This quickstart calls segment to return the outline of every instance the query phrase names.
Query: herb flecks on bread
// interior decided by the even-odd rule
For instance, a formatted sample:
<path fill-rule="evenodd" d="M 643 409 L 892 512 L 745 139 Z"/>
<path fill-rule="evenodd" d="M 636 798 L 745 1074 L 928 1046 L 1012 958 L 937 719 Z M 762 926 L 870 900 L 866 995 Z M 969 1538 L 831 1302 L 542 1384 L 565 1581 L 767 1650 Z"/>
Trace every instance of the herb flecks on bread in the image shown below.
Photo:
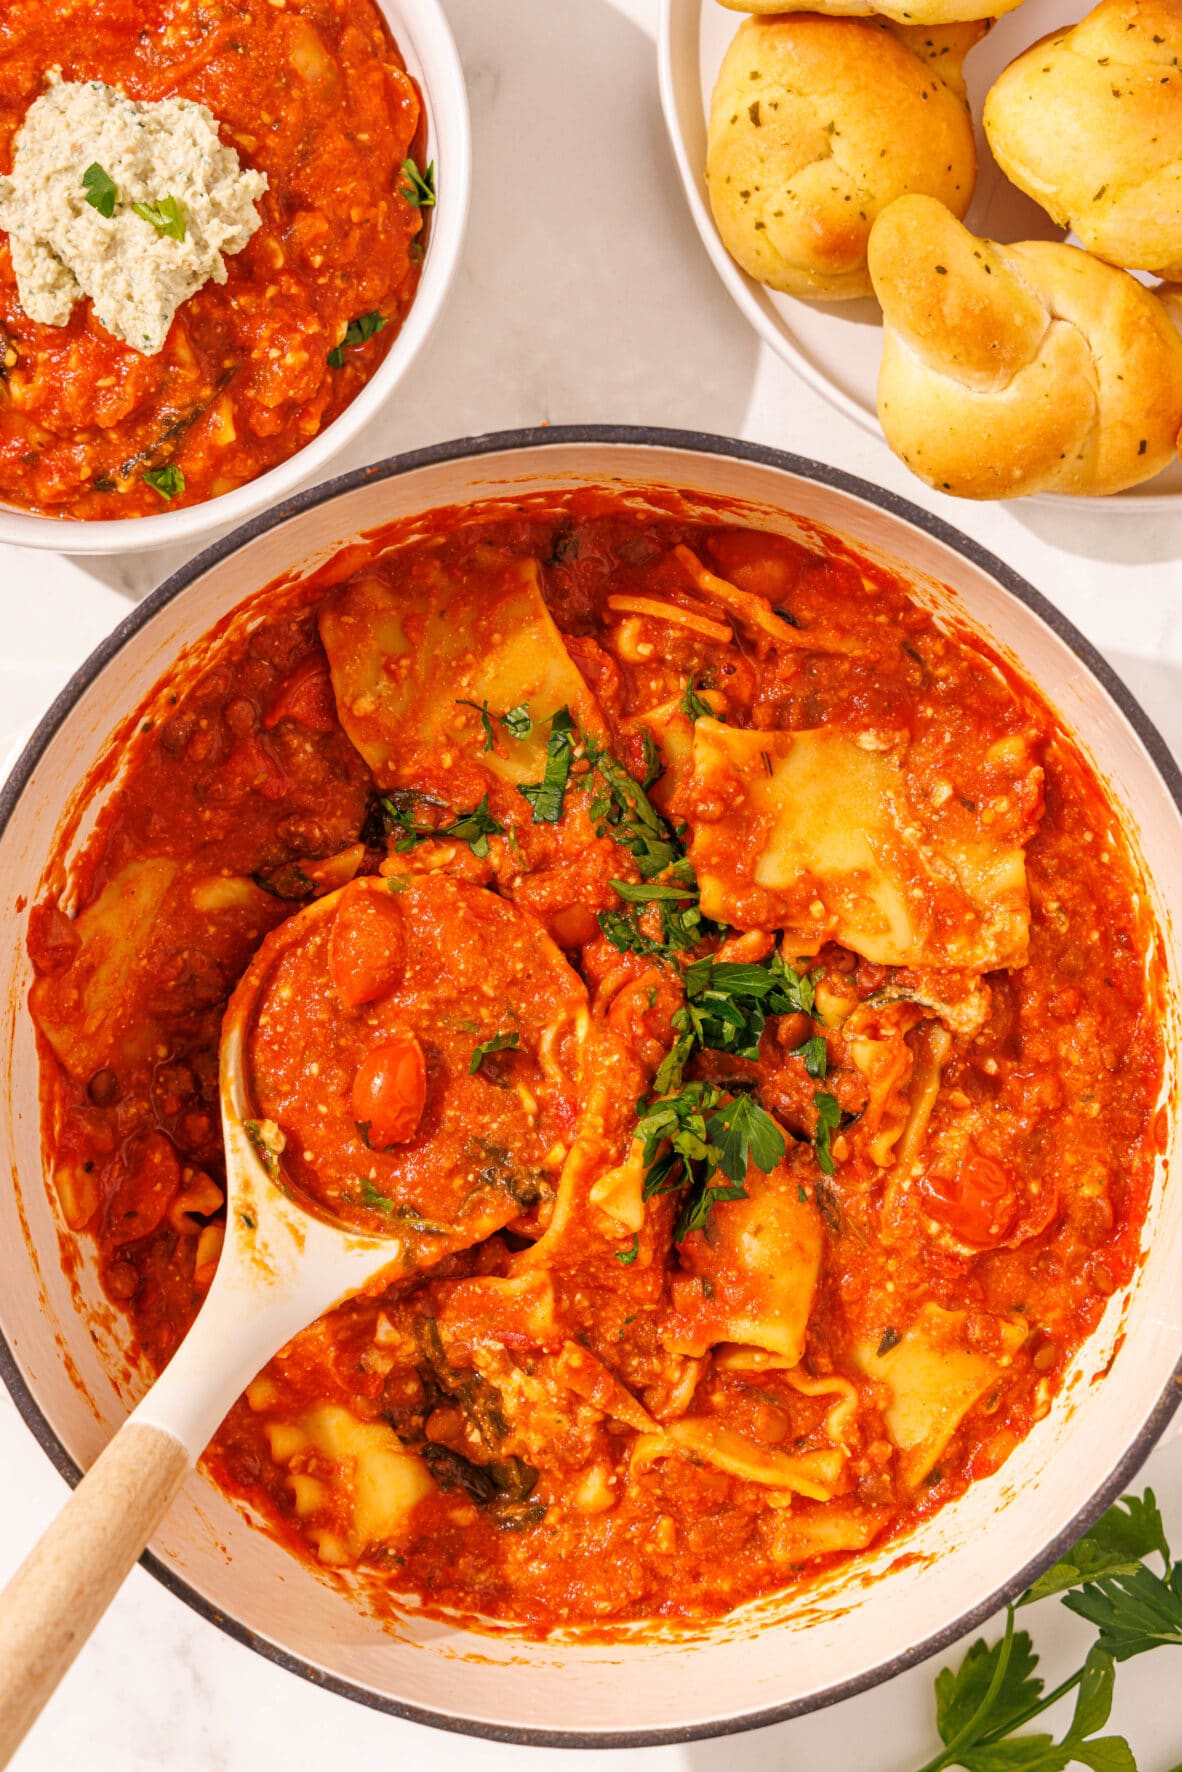
<path fill-rule="evenodd" d="M 884 315 L 884 351 L 878 386 L 878 414 L 890 448 L 927 484 L 960 496 L 987 500 L 1047 491 L 1078 494 L 1113 494 L 1155 476 L 1173 459 L 1182 423 L 1182 297 L 1150 292 L 1131 276 L 1072 246 L 1038 241 L 1007 245 L 976 239 L 943 205 L 927 197 L 910 195 L 887 207 L 874 225 L 869 244 L 869 269 Z"/>

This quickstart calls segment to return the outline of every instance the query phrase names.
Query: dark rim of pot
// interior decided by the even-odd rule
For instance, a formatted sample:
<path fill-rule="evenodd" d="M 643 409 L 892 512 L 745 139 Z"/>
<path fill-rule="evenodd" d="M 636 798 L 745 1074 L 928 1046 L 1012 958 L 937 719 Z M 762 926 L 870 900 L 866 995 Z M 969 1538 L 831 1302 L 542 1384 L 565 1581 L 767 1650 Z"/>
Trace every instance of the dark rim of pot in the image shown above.
<path fill-rule="evenodd" d="M 307 511 L 370 484 L 447 462 L 552 446 L 607 445 L 729 457 L 781 470 L 865 501 L 912 525 L 978 567 L 1036 614 L 1072 650 L 1126 716 L 1182 814 L 1182 773 L 1153 722 L 1110 666 L 1067 617 L 1017 573 L 971 538 L 911 501 L 827 464 L 766 446 L 708 434 L 642 426 L 541 426 L 490 433 L 423 448 L 355 469 L 294 495 L 210 545 L 148 595 L 95 649 L 50 706 L 0 789 L 0 839 L 46 748 L 74 706 L 136 631 L 204 574 L 245 545 Z M 1182 1356 L 1159 1400 L 1114 1469 L 1062 1531 L 1008 1581 L 966 1609 L 946 1626 L 851 1679 L 785 1704 L 714 1721 L 660 1729 L 580 1731 L 509 1727 L 426 1709 L 356 1685 L 290 1653 L 224 1613 L 148 1551 L 141 1565 L 208 1622 L 279 1666 L 326 1690 L 402 1719 L 456 1733 L 523 1746 L 571 1748 L 639 1748 L 678 1744 L 770 1726 L 821 1709 L 869 1690 L 950 1646 L 1018 1597 L 1040 1573 L 1052 1565 L 1123 1491 L 1149 1455 L 1182 1398 Z M 75 1487 L 82 1475 L 37 1404 L 1 1332 L 0 1373 L 23 1419 L 63 1479 Z"/>

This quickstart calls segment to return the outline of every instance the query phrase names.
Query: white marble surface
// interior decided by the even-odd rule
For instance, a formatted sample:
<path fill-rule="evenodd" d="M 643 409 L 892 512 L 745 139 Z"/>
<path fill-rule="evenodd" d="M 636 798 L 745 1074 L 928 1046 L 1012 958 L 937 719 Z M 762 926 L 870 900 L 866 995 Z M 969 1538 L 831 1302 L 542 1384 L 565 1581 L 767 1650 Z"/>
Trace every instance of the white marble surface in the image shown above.
<path fill-rule="evenodd" d="M 437 332 L 384 418 L 341 466 L 470 432 L 543 422 L 648 422 L 751 437 L 841 465 L 936 509 L 1021 570 L 1080 625 L 1140 696 L 1176 751 L 1182 753 L 1182 518 L 1053 505 L 973 508 L 924 491 L 880 444 L 844 421 L 758 346 L 724 296 L 682 207 L 657 105 L 653 45 L 657 0 L 450 0 L 449 9 L 471 85 L 476 158 L 473 218 L 458 285 Z M 261 1766 L 323 1772 L 324 1764 L 438 1766 L 446 1772 L 489 1772 L 520 1763 L 523 1752 L 406 1726 L 310 1687 L 232 1643 L 137 1570 L 15 1763 L 21 1772 L 51 1772 L 82 1761 L 96 1772 L 245 1772 Z M 90 649 L 178 559 L 175 554 L 91 562 L 0 549 L 0 759 L 9 754 Z M 749 1737 L 621 1755 L 533 1750 L 528 1760 L 542 1772 L 628 1763 L 648 1772 L 814 1772 L 909 1772 L 932 1751 L 931 1665 L 836 1709 Z M 0 1400 L 0 1578 L 11 1572 L 66 1491 L 4 1396 Z M 1113 1723 L 1132 1738 L 1142 1772 L 1164 1772 L 1182 1760 L 1182 1694 L 1169 1650 L 1122 1668 Z M 1052 1602 L 1030 1618 L 1053 1678 L 1068 1670 L 1085 1630 Z M 1182 1546 L 1182 1443 L 1160 1449 L 1146 1467 Z"/>

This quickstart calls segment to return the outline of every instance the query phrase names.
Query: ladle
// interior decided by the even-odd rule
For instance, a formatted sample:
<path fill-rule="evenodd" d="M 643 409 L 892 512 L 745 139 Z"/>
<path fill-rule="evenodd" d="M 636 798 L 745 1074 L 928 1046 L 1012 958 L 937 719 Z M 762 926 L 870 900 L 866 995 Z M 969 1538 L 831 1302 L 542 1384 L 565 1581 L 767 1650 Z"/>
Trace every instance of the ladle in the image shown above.
<path fill-rule="evenodd" d="M 219 1050 L 219 1092 L 225 1149 L 227 1206 L 225 1240 L 212 1284 L 195 1322 L 158 1379 L 113 1437 L 0 1597 L 0 1766 L 6 1765 L 148 1543 L 215 1430 L 246 1385 L 290 1338 L 339 1302 L 379 1282 L 390 1267 L 405 1275 L 409 1251 L 397 1237 L 362 1234 L 314 1215 L 272 1180 L 245 1127 L 250 1111 L 246 1058 L 253 1008 L 267 976 L 264 949 L 243 977 L 226 1010 Z M 282 926 L 285 947 L 329 913 L 339 892 L 315 901 Z"/>

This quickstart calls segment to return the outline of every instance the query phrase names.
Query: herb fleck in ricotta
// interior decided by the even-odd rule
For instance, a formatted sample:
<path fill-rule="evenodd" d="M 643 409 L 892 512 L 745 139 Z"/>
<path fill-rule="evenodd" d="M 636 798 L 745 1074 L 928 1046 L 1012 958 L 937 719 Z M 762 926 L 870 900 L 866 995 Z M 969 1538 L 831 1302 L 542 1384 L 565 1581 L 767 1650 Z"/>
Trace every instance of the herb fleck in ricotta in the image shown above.
<path fill-rule="evenodd" d="M 241 168 L 237 153 L 220 142 L 215 118 L 205 107 L 185 99 L 135 102 L 102 82 L 66 83 L 55 70 L 44 93 L 32 104 L 16 137 L 13 174 L 0 180 L 0 228 L 7 230 L 21 303 L 32 319 L 50 325 L 65 325 L 76 302 L 90 296 L 96 317 L 108 331 L 147 356 L 160 352 L 178 307 L 210 280 L 226 282 L 224 255 L 241 252 L 261 222 L 255 203 L 268 186 L 265 174 Z M 113 212 L 107 217 L 92 201 L 84 180 L 96 166 L 116 188 Z M 160 206 L 169 202 L 184 224 L 161 228 Z"/>

